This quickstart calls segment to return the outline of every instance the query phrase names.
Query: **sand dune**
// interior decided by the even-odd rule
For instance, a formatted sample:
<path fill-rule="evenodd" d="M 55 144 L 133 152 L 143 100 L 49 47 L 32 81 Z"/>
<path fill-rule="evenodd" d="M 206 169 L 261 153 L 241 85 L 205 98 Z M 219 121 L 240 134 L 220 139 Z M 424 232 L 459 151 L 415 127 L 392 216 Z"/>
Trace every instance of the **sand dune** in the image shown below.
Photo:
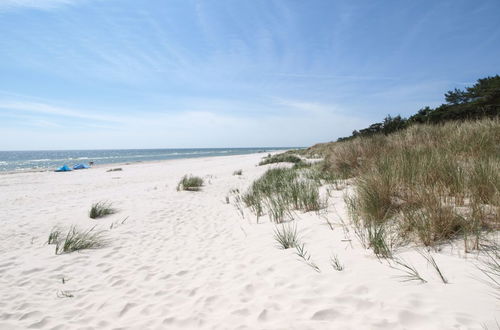
<path fill-rule="evenodd" d="M 122 172 L 105 172 L 114 165 L 67 173 L 44 172 L 0 175 L 0 329 L 336 329 L 469 329 L 496 328 L 496 319 L 500 323 L 499 302 L 492 294 L 492 289 L 480 281 L 483 276 L 477 268 L 474 254 L 464 255 L 460 248 L 446 247 L 434 256 L 450 283 L 444 284 L 422 256 L 411 249 L 401 251 L 401 256 L 416 267 L 429 283 L 402 282 L 401 273 L 360 246 L 353 232 L 344 232 L 339 219 L 348 220 L 342 197 L 344 191 L 332 191 L 327 212 L 319 216 L 315 213 L 297 214 L 296 222 L 301 237 L 320 273 L 298 259 L 294 251 L 277 249 L 273 236 L 274 225 L 263 218 L 259 225 L 248 210 L 242 218 L 235 206 L 224 201 L 230 189 L 237 188 L 242 191 L 268 168 L 256 166 L 263 154 L 178 160 L 122 165 Z M 67 230 L 72 224 L 84 229 L 103 230 L 109 245 L 100 249 L 56 255 L 53 246 L 45 243 L 54 225 Z M 204 177 L 206 184 L 200 192 L 176 191 L 177 182 L 187 172 Z M 94 221 L 88 217 L 90 204 L 106 200 L 111 202 L 120 212 Z M 339 273 L 330 266 L 330 256 L 337 255 L 346 267 Z M 237 169 L 243 169 L 243 176 L 231 175 Z M 334 225 L 332 231 L 326 223 L 325 217 Z"/>

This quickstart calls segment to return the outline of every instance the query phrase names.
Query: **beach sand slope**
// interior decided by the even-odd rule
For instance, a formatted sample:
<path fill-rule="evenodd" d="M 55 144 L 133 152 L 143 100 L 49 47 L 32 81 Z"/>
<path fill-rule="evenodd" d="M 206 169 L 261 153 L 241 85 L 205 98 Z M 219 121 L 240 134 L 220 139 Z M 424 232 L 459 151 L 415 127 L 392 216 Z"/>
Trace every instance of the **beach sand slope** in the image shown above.
<path fill-rule="evenodd" d="M 327 214 L 297 213 L 295 222 L 302 241 L 319 272 L 300 259 L 293 249 L 278 249 L 273 238 L 274 225 L 262 217 L 257 225 L 255 216 L 245 209 L 243 218 L 235 206 L 231 188 L 243 191 L 270 166 L 256 166 L 263 154 L 245 155 L 105 166 L 67 173 L 42 172 L 0 175 L 0 329 L 357 329 L 469 329 L 496 328 L 495 318 L 500 323 L 499 301 L 490 287 L 480 281 L 485 278 L 475 265 L 476 260 L 473 254 L 465 256 L 462 249 L 446 249 L 433 255 L 450 283 L 445 285 L 421 255 L 410 249 L 401 255 L 416 267 L 428 283 L 402 282 L 402 272 L 377 259 L 372 252 L 361 247 L 353 231 L 340 225 L 348 219 L 343 201 L 344 191 L 332 191 Z M 73 225 L 83 230 L 103 231 L 108 244 L 105 248 L 56 255 L 54 245 L 45 244 L 54 225 L 66 231 Z M 109 201 L 119 210 L 116 214 L 96 220 L 88 218 L 89 206 L 98 201 Z M 190 173 L 204 178 L 205 184 L 199 192 L 177 191 L 176 186 L 182 176 Z M 335 271 L 329 262 L 336 254 L 346 268 L 342 271 Z M 123 167 L 122 171 L 106 172 L 113 167 Z M 232 175 L 238 169 L 243 169 L 243 176 Z"/>

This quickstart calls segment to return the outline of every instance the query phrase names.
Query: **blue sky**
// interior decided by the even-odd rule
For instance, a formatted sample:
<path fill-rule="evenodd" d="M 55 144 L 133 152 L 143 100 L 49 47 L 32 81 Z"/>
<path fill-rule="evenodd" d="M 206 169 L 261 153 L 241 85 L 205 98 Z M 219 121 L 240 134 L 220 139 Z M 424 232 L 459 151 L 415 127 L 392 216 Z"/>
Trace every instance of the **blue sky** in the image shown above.
<path fill-rule="evenodd" d="M 426 105 L 433 106 L 442 103 L 444 91 L 473 84 L 477 78 L 500 73 L 500 1 L 438 0 L 427 1 L 203 0 L 0 0 L 0 150 L 193 147 L 301 146 L 332 140 L 382 119 L 388 114 L 410 115 Z"/>

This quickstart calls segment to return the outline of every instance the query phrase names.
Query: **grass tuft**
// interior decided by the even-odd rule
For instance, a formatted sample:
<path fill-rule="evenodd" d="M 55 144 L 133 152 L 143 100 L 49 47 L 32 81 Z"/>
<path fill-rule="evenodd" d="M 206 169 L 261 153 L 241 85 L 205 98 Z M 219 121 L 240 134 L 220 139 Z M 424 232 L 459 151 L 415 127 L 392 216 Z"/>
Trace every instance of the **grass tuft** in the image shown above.
<path fill-rule="evenodd" d="M 301 158 L 295 155 L 294 155 L 283 153 L 284 154 L 280 154 L 272 155 L 274 156 L 269 155 L 262 160 L 259 164 L 259 166 L 275 163 L 287 162 L 291 163 L 298 164 L 303 162 Z"/>
<path fill-rule="evenodd" d="M 344 270 L 344 266 L 340 261 L 337 255 L 333 255 L 330 259 L 330 262 L 334 270 L 338 271 L 342 271 Z"/>
<path fill-rule="evenodd" d="M 105 172 L 109 172 L 122 171 L 122 168 L 113 168 L 108 170 Z"/>
<path fill-rule="evenodd" d="M 242 169 L 240 169 L 235 171 L 234 170 L 233 175 L 238 175 L 239 176 L 243 174 L 243 173 Z"/>
<path fill-rule="evenodd" d="M 199 191 L 201 187 L 202 187 L 204 182 L 202 178 L 196 176 L 186 175 L 179 182 L 177 187 L 177 191 L 183 190 L 192 191 Z"/>
<path fill-rule="evenodd" d="M 89 212 L 89 217 L 93 219 L 95 219 L 107 216 L 113 214 L 117 212 L 117 210 L 113 208 L 111 203 L 103 202 L 97 202 L 91 206 L 91 208 Z"/>
<path fill-rule="evenodd" d="M 277 226 L 274 230 L 274 237 L 275 241 L 279 244 L 278 246 L 282 249 L 287 249 L 296 247 L 299 243 L 298 233 L 295 225 L 287 224 L 289 225 L 281 225 L 281 229 Z"/>
<path fill-rule="evenodd" d="M 47 244 L 51 245 L 56 244 L 58 244 L 62 234 L 61 230 L 57 227 L 54 227 L 51 231 L 48 238 Z"/>
<path fill-rule="evenodd" d="M 60 254 L 69 253 L 76 251 L 87 249 L 96 249 L 104 247 L 107 245 L 107 241 L 104 238 L 102 232 L 94 232 L 94 227 L 87 231 L 79 231 L 76 227 L 72 226 L 69 230 L 65 237 L 59 240 L 56 245 L 56 254 Z"/>
<path fill-rule="evenodd" d="M 301 175 L 299 171 L 288 168 L 274 168 L 265 172 L 263 176 L 256 180 L 242 197 L 243 202 L 257 215 L 257 218 L 267 213 L 272 221 L 279 223 L 293 218 L 292 210 L 300 210 L 305 212 L 314 211 L 318 211 L 325 207 L 324 202 L 321 201 L 319 191 L 319 185 L 315 182 L 308 179 Z"/>

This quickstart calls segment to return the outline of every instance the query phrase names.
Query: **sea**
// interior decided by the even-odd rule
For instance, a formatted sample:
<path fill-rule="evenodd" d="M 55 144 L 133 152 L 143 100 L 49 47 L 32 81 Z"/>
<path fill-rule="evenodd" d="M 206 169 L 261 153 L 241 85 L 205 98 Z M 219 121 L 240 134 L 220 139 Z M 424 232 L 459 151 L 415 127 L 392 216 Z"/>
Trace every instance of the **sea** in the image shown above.
<path fill-rule="evenodd" d="M 119 163 L 131 163 L 149 161 L 190 158 L 220 156 L 239 155 L 255 153 L 263 153 L 280 150 L 293 149 L 297 147 L 256 147 L 254 148 L 204 148 L 182 149 L 134 149 L 100 150 L 68 150 L 46 151 L 0 151 L 0 172 L 40 171 L 49 170 L 54 170 L 59 167 L 65 165 L 72 166 L 79 163 L 88 164 L 92 161 L 94 165 Z"/>

